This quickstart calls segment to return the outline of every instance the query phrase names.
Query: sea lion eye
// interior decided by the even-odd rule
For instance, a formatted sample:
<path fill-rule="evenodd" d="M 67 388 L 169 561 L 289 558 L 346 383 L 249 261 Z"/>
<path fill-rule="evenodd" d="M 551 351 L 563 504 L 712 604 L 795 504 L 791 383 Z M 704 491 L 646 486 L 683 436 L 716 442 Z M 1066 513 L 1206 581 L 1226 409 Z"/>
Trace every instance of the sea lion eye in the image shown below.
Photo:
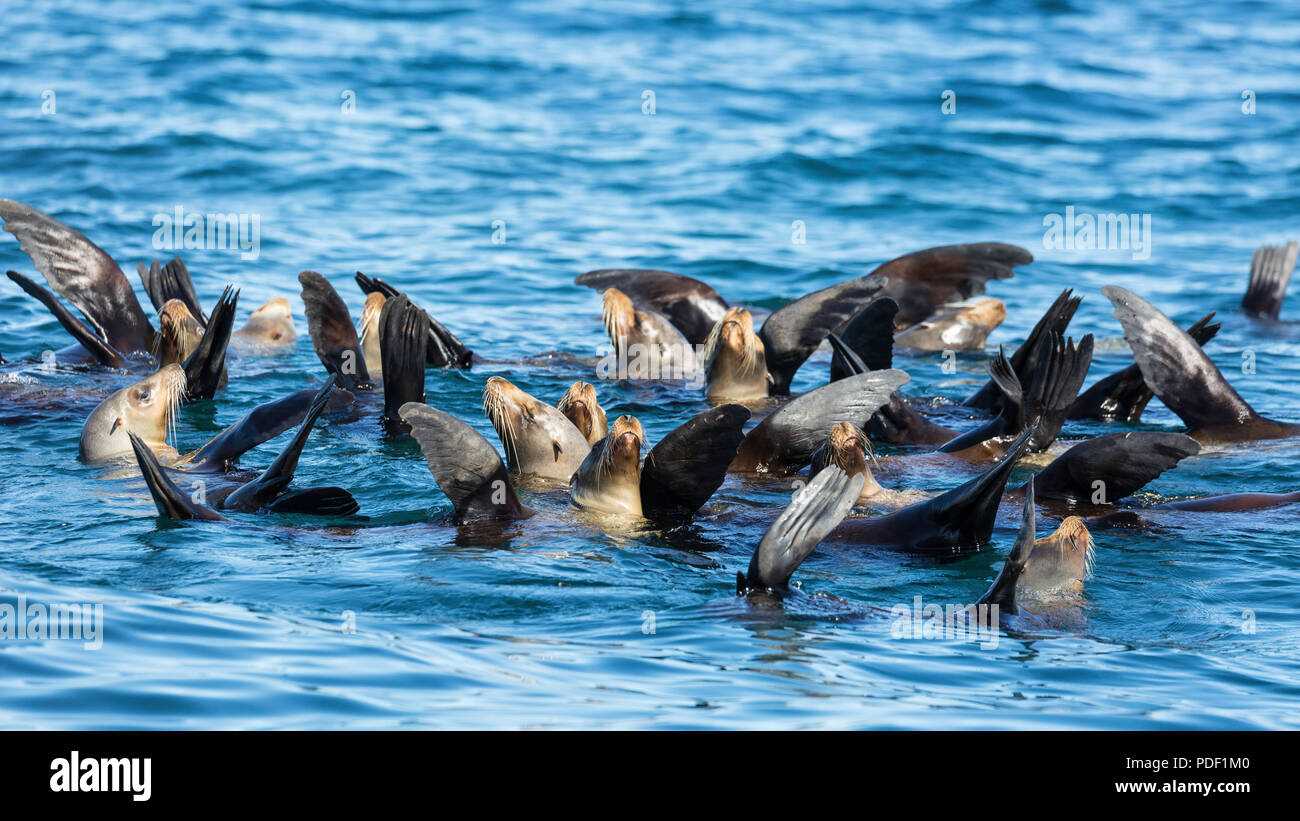
<path fill-rule="evenodd" d="M 147 402 L 151 397 L 151 390 L 147 388 L 143 388 L 137 392 L 137 399 L 142 402 Z"/>

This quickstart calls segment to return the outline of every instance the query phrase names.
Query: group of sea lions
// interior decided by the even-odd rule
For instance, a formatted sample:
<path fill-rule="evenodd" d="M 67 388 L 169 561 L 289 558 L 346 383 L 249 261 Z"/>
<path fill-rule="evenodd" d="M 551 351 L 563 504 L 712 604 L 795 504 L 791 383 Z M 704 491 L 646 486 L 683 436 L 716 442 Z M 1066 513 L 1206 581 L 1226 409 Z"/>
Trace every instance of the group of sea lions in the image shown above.
<path fill-rule="evenodd" d="M 604 325 L 620 362 L 645 366 L 650 377 L 622 370 L 618 377 L 664 379 L 686 391 L 685 374 L 702 375 L 701 410 L 652 445 L 635 416 L 608 418 L 591 383 L 573 382 L 553 406 L 496 375 L 486 380 L 482 402 L 505 456 L 466 422 L 425 402 L 426 368 L 471 369 L 478 358 L 459 338 L 390 282 L 356 273 L 365 301 L 358 323 L 332 283 L 312 270 L 298 275 L 309 335 L 327 375 L 323 385 L 266 402 L 191 453 L 181 455 L 170 444 L 178 405 L 216 398 L 229 379 L 227 348 L 251 357 L 293 345 L 297 335 L 288 299 L 273 298 L 235 329 L 238 291 L 230 286 L 206 313 L 182 261 L 137 267 L 159 320 L 156 330 L 116 262 L 81 233 L 21 203 L 0 199 L 0 216 L 50 288 L 12 270 L 7 277 L 48 308 L 76 342 L 55 359 L 110 376 L 139 375 L 138 381 L 109 393 L 84 420 L 79 455 L 89 464 L 134 458 L 161 516 L 222 521 L 228 511 L 355 516 L 360 506 L 345 488 L 288 488 L 312 428 L 327 410 L 375 414 L 386 436 L 414 438 L 459 527 L 512 522 L 538 515 L 525 501 L 532 494 L 566 492 L 575 512 L 609 527 L 648 526 L 669 531 L 703 510 L 730 473 L 756 483 L 807 472 L 808 481 L 769 528 L 737 582 L 737 593 L 780 598 L 790 593 L 790 577 L 817 545 L 953 556 L 987 545 L 1003 500 L 1021 503 L 1021 532 L 1001 572 L 983 599 L 1008 613 L 1027 612 L 1081 592 L 1093 563 L 1092 529 L 1145 525 L 1139 509 L 1123 500 L 1209 443 L 1235 442 L 1300 435 L 1300 426 L 1263 418 L 1232 387 L 1201 348 L 1219 331 L 1211 313 L 1184 331 L 1144 299 L 1118 286 L 1105 286 L 1135 363 L 1082 389 L 1092 360 L 1094 338 L 1065 336 L 1081 299 L 1064 290 L 1012 354 L 1000 349 L 990 362 L 988 382 L 956 407 L 971 424 L 959 431 L 936 422 L 934 407 L 917 408 L 903 391 L 910 377 L 892 366 L 894 351 L 983 351 L 986 339 L 1007 315 L 1000 300 L 979 297 L 989 281 L 1007 278 L 1033 258 L 1022 248 L 997 242 L 947 246 L 900 256 L 871 273 L 804 295 L 765 317 L 756 331 L 754 314 L 696 279 L 665 271 L 628 269 L 589 271 L 575 282 L 601 291 Z M 1292 244 L 1256 252 L 1243 308 L 1251 315 L 1276 318 L 1298 254 Z M 1053 447 L 1067 419 L 1134 423 L 1155 395 L 1187 424 L 1188 434 L 1128 430 Z M 1300 494 L 1243 493 L 1173 502 L 1164 508 L 1209 511 L 1246 510 L 1299 501 Z M 970 472 L 970 480 L 935 496 L 888 480 L 935 463 Z M 789 399 L 795 374 L 824 342 L 832 352 L 826 384 Z M 296 426 L 298 432 L 262 472 L 239 469 L 241 455 Z M 1052 536 L 1035 539 L 1035 510 L 1063 519 Z M 1006 488 L 1016 466 L 1040 468 L 1022 487 Z M 180 490 L 185 477 L 204 477 L 202 498 Z"/>

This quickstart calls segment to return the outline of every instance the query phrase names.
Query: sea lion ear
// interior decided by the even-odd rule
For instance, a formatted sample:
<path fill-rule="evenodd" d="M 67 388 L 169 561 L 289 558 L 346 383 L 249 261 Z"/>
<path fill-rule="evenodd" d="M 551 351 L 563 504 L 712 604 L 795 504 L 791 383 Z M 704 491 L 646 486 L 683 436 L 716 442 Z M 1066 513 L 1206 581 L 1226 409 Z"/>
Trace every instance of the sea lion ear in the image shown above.
<path fill-rule="evenodd" d="M 452 503 L 458 524 L 474 521 L 523 519 L 533 515 L 533 511 L 520 504 L 502 459 L 491 444 L 465 422 L 427 405 L 412 402 L 402 406 L 399 411 L 401 419 L 411 427 L 411 434 L 419 444 L 434 479 Z"/>
<path fill-rule="evenodd" d="M 669 433 L 647 455 L 640 479 L 640 494 L 643 513 L 649 519 L 669 519 L 690 517 L 704 505 L 721 484 L 743 438 L 742 427 L 750 416 L 749 409 L 737 404 L 726 404 L 701 413 Z"/>
<path fill-rule="evenodd" d="M 553 442 L 554 461 L 558 462 L 563 452 L 563 448 L 561 446 L 558 442 Z"/>

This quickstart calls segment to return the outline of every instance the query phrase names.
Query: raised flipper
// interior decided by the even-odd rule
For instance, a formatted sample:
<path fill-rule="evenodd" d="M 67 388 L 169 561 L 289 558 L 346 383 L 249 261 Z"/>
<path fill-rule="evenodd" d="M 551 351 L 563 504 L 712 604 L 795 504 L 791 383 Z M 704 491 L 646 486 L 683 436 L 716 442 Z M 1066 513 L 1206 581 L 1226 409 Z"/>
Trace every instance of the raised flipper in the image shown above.
<path fill-rule="evenodd" d="M 1295 267 L 1300 246 L 1296 241 L 1290 241 L 1284 247 L 1263 246 L 1255 251 L 1252 257 L 1248 287 L 1242 301 L 1243 310 L 1250 316 L 1277 319 L 1286 295 L 1286 290 Z"/>
<path fill-rule="evenodd" d="M 216 306 L 199 344 L 183 365 L 186 375 L 185 401 L 190 402 L 200 399 L 212 398 L 220 385 L 225 372 L 226 353 L 233 329 L 233 324 L 239 291 L 227 286 Z"/>
<path fill-rule="evenodd" d="M 426 359 L 429 365 L 442 368 L 470 369 L 473 363 L 473 352 L 466 346 L 450 331 L 431 315 L 425 312 L 429 328 Z M 382 293 L 388 300 L 404 294 L 390 284 L 377 277 L 369 277 L 361 272 L 356 272 L 356 281 L 361 290 L 368 295 L 374 292 Z"/>
<path fill-rule="evenodd" d="M 772 395 L 786 395 L 796 371 L 830 333 L 856 314 L 881 291 L 887 282 L 881 277 L 866 276 L 840 283 L 807 295 L 777 310 L 767 318 L 758 334 L 764 346 L 768 371 L 772 381 L 769 390 Z"/>
<path fill-rule="evenodd" d="M 385 301 L 379 320 L 384 395 L 385 399 L 383 421 L 390 434 L 396 435 L 408 430 L 398 415 L 400 408 L 407 403 L 422 404 L 425 400 L 425 379 L 426 347 L 429 341 L 429 319 L 425 312 L 413 304 L 404 293 Z"/>
<path fill-rule="evenodd" d="M 899 309 L 897 302 L 890 298 L 885 297 L 874 300 L 845 323 L 838 336 L 865 364 L 867 370 L 879 370 L 891 368 L 892 362 L 895 318 Z M 850 367 L 844 355 L 837 348 L 832 358 L 830 380 L 835 381 L 857 372 Z"/>
<path fill-rule="evenodd" d="M 357 334 L 346 305 L 325 277 L 315 271 L 302 271 L 299 276 L 310 335 L 318 357 L 328 372 L 337 374 L 341 386 L 349 390 L 371 390 L 372 386 Z"/>
<path fill-rule="evenodd" d="M 138 262 L 137 270 L 143 285 L 156 311 L 161 312 L 163 306 L 171 299 L 180 299 L 202 327 L 208 324 L 208 318 L 203 312 L 187 268 L 179 257 L 175 257 L 164 266 L 160 266 L 158 260 L 154 259 L 149 269 Z"/>
<path fill-rule="evenodd" d="M 958 487 L 932 499 L 909 506 L 877 520 L 888 529 L 905 535 L 908 548 L 915 551 L 949 553 L 986 544 L 992 533 L 1000 501 L 1008 479 L 1017 461 L 1026 451 L 1037 424 L 1032 424 L 1008 447 L 1003 460 L 979 476 Z"/>
<path fill-rule="evenodd" d="M 1105 421 L 1117 421 L 1138 422 L 1146 406 L 1154 395 L 1143 378 L 1140 367 L 1135 363 L 1100 380 L 1078 397 L 1070 410 L 1067 419 L 1095 419 Z M 1202 347 L 1215 336 L 1221 327 L 1220 323 L 1210 323 L 1216 312 L 1211 312 L 1188 328 L 1188 334 Z"/>
<path fill-rule="evenodd" d="M 833 375 L 830 381 L 836 381 L 836 379 L 868 372 L 872 369 L 862 359 L 856 351 L 846 343 L 836 333 L 830 333 L 827 337 L 833 352 L 833 362 L 841 364 L 841 375 L 837 377 Z"/>
<path fill-rule="evenodd" d="M 1019 434 L 1027 424 L 1026 409 L 1026 398 L 1020 383 L 1010 362 L 1000 345 L 998 357 L 990 362 L 989 371 L 992 382 L 997 385 L 1003 396 L 999 415 L 983 425 L 964 433 L 941 445 L 937 451 L 950 453 L 960 451 L 996 437 Z"/>
<path fill-rule="evenodd" d="M 1040 452 L 1048 448 L 1058 435 L 1090 367 L 1094 341 L 1092 334 L 1085 335 L 1076 345 L 1072 340 L 1063 340 L 1059 333 L 1051 332 L 1043 337 L 1038 354 L 1033 380 L 1026 397 L 1026 417 L 1038 419 L 1029 447 L 1030 452 Z"/>
<path fill-rule="evenodd" d="M 845 421 L 863 428 L 872 414 L 887 402 L 895 391 L 910 380 L 902 370 L 888 369 L 849 377 L 818 388 L 792 400 L 765 418 L 743 439 L 730 469 L 737 472 L 757 471 L 792 472 L 808 464 L 811 456 L 824 440 L 829 427 L 836 422 Z"/>
<path fill-rule="evenodd" d="M 284 492 L 294 476 L 302 450 L 317 420 L 327 404 L 336 379 L 332 374 L 315 395 L 303 421 L 295 435 L 274 461 L 259 477 L 235 490 L 222 501 L 220 508 L 252 512 L 265 507 Z"/>
<path fill-rule="evenodd" d="M 792 574 L 812 552 L 820 541 L 843 520 L 859 496 L 865 481 L 863 474 L 847 475 L 838 466 L 831 466 L 819 472 L 805 487 L 795 493 L 789 505 L 765 533 L 751 560 L 747 573 L 737 572 L 737 596 L 757 591 L 778 592 L 786 590 Z"/>
<path fill-rule="evenodd" d="M 899 394 L 895 393 L 884 406 L 872 415 L 865 430 L 873 439 L 893 444 L 917 444 L 940 445 L 959 435 L 957 431 L 938 424 L 923 416 Z"/>
<path fill-rule="evenodd" d="M 98 336 L 121 354 L 150 353 L 155 333 L 122 271 L 110 256 L 79 232 L 47 215 L 15 201 L 0 199 L 0 219 L 4 220 L 3 229 L 13 234 L 53 290 L 77 308 L 86 318 Z"/>
<path fill-rule="evenodd" d="M 1016 586 L 1025 569 L 1036 542 L 1034 489 L 1031 483 L 1027 488 L 1023 505 L 1022 522 L 1016 539 L 1006 561 L 994 582 L 976 603 L 978 605 L 996 605 L 1001 613 L 1011 615 L 1019 614 L 1016 598 Z"/>
<path fill-rule="evenodd" d="M 459 524 L 478 521 L 524 519 L 535 513 L 520 503 L 505 466 L 495 448 L 481 435 L 463 421 L 429 406 L 417 403 L 408 403 L 399 410 L 400 418 L 411 427 L 411 434 L 418 442 L 436 482 L 453 505 L 455 521 Z"/>
<path fill-rule="evenodd" d="M 238 421 L 216 436 L 201 448 L 183 459 L 177 464 L 186 464 L 188 470 L 195 472 L 226 472 L 233 468 L 243 453 L 279 435 L 302 421 L 310 410 L 319 391 L 307 389 L 258 406 Z M 336 408 L 351 403 L 355 398 L 348 391 L 335 388 L 329 392 L 328 409 Z"/>
<path fill-rule="evenodd" d="M 881 294 L 896 299 L 900 309 L 897 319 L 900 328 L 924 321 L 934 315 L 943 305 L 984 293 L 986 281 L 1009 278 L 1014 275 L 1014 267 L 1034 261 L 1032 255 L 1023 248 L 1003 243 L 987 242 L 931 248 L 908 254 L 882 264 L 873 273 L 887 277 L 890 282 Z"/>
<path fill-rule="evenodd" d="M 54 294 L 29 278 L 10 269 L 6 275 L 29 294 L 46 306 L 66 331 L 102 365 L 112 368 L 125 368 L 128 364 L 125 358 L 110 345 L 98 336 L 95 331 L 75 316 L 60 302 Z"/>
<path fill-rule="evenodd" d="M 1054 499 L 1086 504 L 1109 504 L 1130 495 L 1175 466 L 1183 459 L 1198 453 L 1201 447 L 1196 441 L 1182 434 L 1159 432 L 1131 432 L 1094 437 L 1075 445 L 1058 457 L 1039 473 L 1024 487 L 1033 487 L 1041 498 Z"/>
<path fill-rule="evenodd" d="M 725 404 L 701 413 L 672 431 L 651 449 L 645 460 L 640 479 L 640 495 L 643 514 L 650 519 L 689 518 L 704 505 L 721 484 L 743 438 L 742 427 L 751 415 L 749 409 L 737 404 Z"/>
<path fill-rule="evenodd" d="M 1257 413 L 1232 387 L 1194 339 L 1153 306 L 1135 294 L 1117 286 L 1104 286 L 1102 291 L 1115 307 L 1114 316 L 1120 321 L 1147 386 L 1191 429 L 1241 425 L 1259 418 Z"/>
<path fill-rule="evenodd" d="M 216 521 L 226 521 L 226 519 L 206 506 L 198 503 L 185 493 L 166 475 L 153 452 L 136 434 L 128 431 L 133 450 L 145 481 L 160 515 L 173 519 L 198 519 Z"/>
<path fill-rule="evenodd" d="M 1031 331 L 1024 342 L 1009 358 L 1022 386 L 1031 384 L 1036 366 L 1036 360 L 1041 338 L 1050 331 L 1063 336 L 1083 297 L 1071 297 L 1072 289 L 1065 289 L 1058 297 Z M 963 406 L 996 410 L 1001 397 L 996 386 L 990 381 L 964 402 Z"/>
<path fill-rule="evenodd" d="M 602 293 L 610 288 L 616 288 L 631 298 L 637 308 L 652 310 L 668 318 L 691 344 L 700 345 L 706 342 L 713 327 L 725 314 L 729 306 L 713 288 L 698 280 L 666 271 L 641 269 L 605 269 L 585 273 L 575 278 L 575 284 L 592 288 Z"/>

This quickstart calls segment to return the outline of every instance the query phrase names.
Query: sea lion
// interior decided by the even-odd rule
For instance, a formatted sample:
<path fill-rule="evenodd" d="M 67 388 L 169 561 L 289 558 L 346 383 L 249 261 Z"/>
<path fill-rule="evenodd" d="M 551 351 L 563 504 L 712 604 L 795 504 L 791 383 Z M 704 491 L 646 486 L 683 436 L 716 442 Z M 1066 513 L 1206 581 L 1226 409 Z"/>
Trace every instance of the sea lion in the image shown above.
<path fill-rule="evenodd" d="M 814 478 L 828 467 L 837 467 L 848 475 L 864 477 L 857 503 L 881 507 L 897 507 L 923 500 L 928 495 L 914 490 L 901 491 L 883 487 L 875 478 L 868 463 L 868 457 L 874 462 L 875 456 L 869 439 L 864 431 L 849 422 L 838 422 L 831 426 L 826 440 L 811 457 L 809 475 Z"/>
<path fill-rule="evenodd" d="M 1005 305 L 1000 299 L 987 298 L 970 305 L 954 309 L 913 326 L 899 334 L 894 341 L 894 348 L 918 352 L 934 352 L 950 350 L 983 350 L 988 335 L 1005 320 L 1007 313 Z"/>
<path fill-rule="evenodd" d="M 174 519 L 226 520 L 216 510 L 251 512 L 263 511 L 279 513 L 326 515 L 349 515 L 359 511 L 359 505 L 348 491 L 337 487 L 317 487 L 291 491 L 286 490 L 294 476 L 303 447 L 321 413 L 329 404 L 335 379 L 332 375 L 315 394 L 297 433 L 268 468 L 255 478 L 227 492 L 207 495 L 215 509 L 179 489 L 161 466 L 149 445 L 132 432 L 129 436 L 135 457 L 160 515 Z"/>
<path fill-rule="evenodd" d="M 640 486 L 641 460 L 640 455 L 644 440 L 644 432 L 639 420 L 624 414 L 614 421 L 607 436 L 590 450 L 574 475 L 571 487 L 571 499 L 576 506 L 600 512 L 638 517 L 642 516 Z"/>
<path fill-rule="evenodd" d="M 640 422 L 631 416 L 620 416 L 611 426 L 610 433 L 589 452 L 572 479 L 569 494 L 575 506 L 604 513 L 666 521 L 685 519 L 695 514 L 721 485 L 743 435 L 740 429 L 751 414 L 742 405 L 728 404 L 703 412 L 670 432 L 648 453 L 643 466 L 640 457 L 645 435 Z"/>
<path fill-rule="evenodd" d="M 789 580 L 793 573 L 812 552 L 824 536 L 843 520 L 860 494 L 863 484 L 862 474 L 847 474 L 837 466 L 831 465 L 819 473 L 804 487 L 795 492 L 788 506 L 766 531 L 751 559 L 747 572 L 737 572 L 736 585 L 737 595 L 762 594 L 780 596 L 789 594 Z"/>
<path fill-rule="evenodd" d="M 1235 391 L 1196 341 L 1151 304 L 1131 292 L 1117 286 L 1105 286 L 1102 290 L 1115 308 L 1113 315 L 1119 320 L 1147 385 L 1189 428 L 1189 435 L 1201 442 L 1232 442 L 1300 436 L 1300 425 L 1272 420 L 1261 416 Z"/>
<path fill-rule="evenodd" d="M 794 472 L 806 466 L 831 425 L 840 421 L 849 421 L 861 427 L 871 415 L 887 401 L 891 394 L 910 379 L 902 370 L 889 369 L 857 375 L 830 383 L 793 399 L 766 417 L 744 437 L 729 470 L 733 472 L 771 473 L 781 475 Z"/>
<path fill-rule="evenodd" d="M 642 379 L 689 379 L 697 367 L 694 348 L 667 318 L 651 310 L 637 310 L 630 299 L 618 289 L 610 288 L 603 293 L 603 320 L 619 364 L 618 374 L 619 378 Z"/>
<path fill-rule="evenodd" d="M 133 450 L 129 434 L 134 434 L 155 451 L 175 455 L 175 450 L 169 445 L 175 412 L 185 393 L 185 372 L 179 364 L 172 364 L 147 377 L 116 391 L 96 407 L 83 425 L 80 441 L 80 456 L 83 461 L 93 463 L 131 454 Z"/>
<path fill-rule="evenodd" d="M 376 291 L 367 295 L 358 329 L 359 339 L 368 371 L 374 375 L 382 375 L 382 360 L 379 329 L 379 318 L 387 299 L 383 293 Z"/>
<path fill-rule="evenodd" d="M 707 385 L 707 396 L 710 401 L 751 401 L 767 397 L 772 379 L 766 367 L 765 346 L 754 332 L 752 316 L 746 309 L 733 307 L 716 323 L 706 342 L 703 355 Z"/>
<path fill-rule="evenodd" d="M 593 446 L 608 434 L 608 423 L 606 413 L 598 402 L 594 386 L 586 382 L 578 381 L 573 383 L 557 403 L 555 407 L 563 413 L 586 438 L 589 444 Z"/>
<path fill-rule="evenodd" d="M 198 346 L 203 333 L 203 328 L 182 300 L 172 299 L 163 305 L 159 312 L 159 332 L 157 336 L 156 355 L 159 368 L 172 364 L 178 364 L 184 362 Z"/>
<path fill-rule="evenodd" d="M 1014 615 L 1044 615 L 1082 594 L 1086 579 L 1091 575 L 1094 558 L 1094 547 L 1092 537 L 1083 521 L 1077 515 L 1066 518 L 1050 536 L 1035 540 L 1034 496 L 1032 486 L 1025 495 L 1021 528 L 1006 562 L 988 591 L 978 600 L 977 604 L 997 605 L 1001 614 Z"/>
<path fill-rule="evenodd" d="M 592 449 L 586 438 L 562 412 L 531 396 L 502 377 L 492 376 L 486 383 L 483 394 L 483 407 L 501 442 L 511 471 L 567 482 Z"/>
<path fill-rule="evenodd" d="M 987 280 L 1012 277 L 1015 267 L 1032 262 L 1033 256 L 1023 248 L 1002 243 L 986 242 L 937 247 L 911 253 L 883 263 L 870 274 L 852 282 L 870 279 L 879 285 L 873 286 L 872 295 L 892 297 L 902 308 L 898 314 L 898 327 L 902 329 L 933 316 L 941 306 L 983 294 Z M 661 270 L 625 269 L 605 269 L 579 274 L 574 283 L 603 291 L 614 286 L 629 296 L 638 308 L 653 310 L 667 317 L 692 344 L 702 344 L 714 326 L 730 306 L 711 286 L 690 277 Z M 778 373 L 776 393 L 785 392 L 780 379 L 788 366 L 775 367 L 769 361 L 769 368 Z M 853 314 L 851 310 L 825 329 L 829 331 Z M 854 310 L 866 305 L 864 301 L 857 304 Z"/>
<path fill-rule="evenodd" d="M 1248 286 L 1241 303 L 1244 312 L 1253 318 L 1277 320 L 1300 252 L 1300 243 L 1291 240 L 1283 247 L 1263 246 L 1255 251 L 1252 257 Z"/>
<path fill-rule="evenodd" d="M 932 555 L 951 555 L 978 548 L 989 541 L 1005 485 L 1016 462 L 1024 453 L 1035 428 L 1031 425 L 1009 446 L 1003 459 L 985 472 L 953 490 L 882 516 L 846 519 L 827 536 L 826 542 L 855 547 L 864 546 Z"/>
<path fill-rule="evenodd" d="M 164 266 L 160 266 L 158 259 L 153 260 L 150 267 L 146 268 L 143 264 L 137 264 L 137 271 L 147 294 L 156 310 L 161 313 L 165 304 L 172 300 L 179 300 L 201 326 L 206 326 L 208 319 L 201 306 L 187 267 L 179 257 L 175 257 Z"/>
<path fill-rule="evenodd" d="M 631 418 L 615 421 L 615 429 L 598 446 L 601 456 L 584 458 L 584 472 L 574 476 L 570 498 L 581 498 L 584 505 L 596 510 L 639 515 L 667 526 L 677 523 L 699 511 L 721 484 L 750 412 L 741 405 L 728 405 L 702 412 L 670 432 L 650 452 L 643 465 L 637 464 L 635 481 L 628 452 L 634 449 L 637 463 L 643 439 L 639 422 Z M 511 477 L 496 450 L 468 425 L 452 416 L 419 403 L 407 403 L 399 411 L 419 444 L 435 480 L 452 503 L 456 524 L 503 523 L 531 517 L 535 512 L 519 503 Z M 601 470 L 607 444 L 610 462 L 616 461 L 625 468 L 620 474 Z"/>
<path fill-rule="evenodd" d="M 244 340 L 266 346 L 288 346 L 297 340 L 296 331 L 289 301 L 283 297 L 274 297 L 253 311 L 244 325 L 234 333 Z"/>
<path fill-rule="evenodd" d="M 427 364 L 440 368 L 470 369 L 474 361 L 474 353 L 426 310 L 425 315 L 428 320 L 428 341 L 425 348 Z M 355 280 L 362 291 L 368 295 L 376 292 L 381 293 L 388 299 L 393 299 L 401 293 L 397 288 L 377 277 L 369 277 L 358 271 L 355 276 Z M 413 306 L 415 301 L 411 299 Z"/>

